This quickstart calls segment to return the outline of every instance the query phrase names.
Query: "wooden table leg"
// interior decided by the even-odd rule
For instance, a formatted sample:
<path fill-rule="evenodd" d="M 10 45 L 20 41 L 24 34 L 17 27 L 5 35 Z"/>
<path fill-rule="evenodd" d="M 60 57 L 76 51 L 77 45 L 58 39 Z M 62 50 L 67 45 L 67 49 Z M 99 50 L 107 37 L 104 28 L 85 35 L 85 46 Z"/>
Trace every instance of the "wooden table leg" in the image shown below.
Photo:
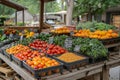
<path fill-rule="evenodd" d="M 0 59 L 0 65 L 2 65 L 2 59 Z"/>
<path fill-rule="evenodd" d="M 119 50 L 119 57 L 120 55 L 120 46 L 118 46 Z"/>
<path fill-rule="evenodd" d="M 96 74 L 94 76 L 94 80 L 100 80 L 100 73 Z"/>
<path fill-rule="evenodd" d="M 102 76 L 102 80 L 109 80 L 109 68 L 107 67 L 103 67 Z"/>

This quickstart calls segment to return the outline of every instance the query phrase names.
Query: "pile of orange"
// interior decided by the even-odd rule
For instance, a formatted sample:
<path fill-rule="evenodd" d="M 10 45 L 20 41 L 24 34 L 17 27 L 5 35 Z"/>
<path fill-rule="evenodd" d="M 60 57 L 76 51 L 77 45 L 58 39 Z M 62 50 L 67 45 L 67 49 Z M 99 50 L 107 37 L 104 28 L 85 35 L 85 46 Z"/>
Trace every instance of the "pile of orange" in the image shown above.
<path fill-rule="evenodd" d="M 27 51 L 28 50 L 29 50 L 31 49 L 27 46 L 23 46 L 25 45 L 17 44 L 19 45 L 13 46 L 10 48 L 6 49 L 6 52 L 10 54 L 15 54 Z"/>
<path fill-rule="evenodd" d="M 4 34 L 8 35 L 10 34 L 14 34 L 18 31 L 14 29 L 5 28 L 7 29 L 4 29 Z"/>
<path fill-rule="evenodd" d="M 94 32 L 89 31 L 91 30 L 79 30 L 78 32 L 74 34 L 74 36 L 79 37 L 85 37 L 92 38 L 103 39 L 107 39 L 119 37 L 119 34 L 116 32 L 112 30 L 107 30 L 109 31 L 104 30 L 104 31 L 97 30 Z"/>
<path fill-rule="evenodd" d="M 53 30 L 50 31 L 53 33 L 61 34 L 66 33 L 70 33 L 70 30 L 66 27 L 63 27 Z"/>
<path fill-rule="evenodd" d="M 26 63 L 30 66 L 35 69 L 41 69 L 54 66 L 60 65 L 56 60 L 48 58 L 49 57 L 43 57 L 37 56 L 39 57 L 34 57 L 34 58 L 26 61 Z"/>

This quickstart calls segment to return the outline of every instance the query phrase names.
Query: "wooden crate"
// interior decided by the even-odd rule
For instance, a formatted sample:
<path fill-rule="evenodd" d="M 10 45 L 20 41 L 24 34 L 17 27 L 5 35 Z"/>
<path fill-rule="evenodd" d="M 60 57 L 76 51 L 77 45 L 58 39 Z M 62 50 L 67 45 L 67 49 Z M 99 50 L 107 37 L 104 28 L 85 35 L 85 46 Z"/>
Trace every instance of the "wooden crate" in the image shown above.
<path fill-rule="evenodd" d="M 14 72 L 6 63 L 2 63 L 0 66 L 0 80 L 9 80 L 13 79 L 14 73 Z"/>

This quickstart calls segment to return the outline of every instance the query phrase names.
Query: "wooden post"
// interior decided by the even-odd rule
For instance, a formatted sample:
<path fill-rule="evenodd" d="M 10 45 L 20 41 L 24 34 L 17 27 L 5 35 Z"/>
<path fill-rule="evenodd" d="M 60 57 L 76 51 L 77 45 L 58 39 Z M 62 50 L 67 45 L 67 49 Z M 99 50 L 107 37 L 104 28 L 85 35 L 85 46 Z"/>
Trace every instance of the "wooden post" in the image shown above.
<path fill-rule="evenodd" d="M 22 13 L 23 25 L 24 27 L 25 23 L 25 17 L 24 19 L 25 15 L 24 17 L 24 11 L 23 9 Z"/>
<path fill-rule="evenodd" d="M 118 46 L 119 50 L 119 57 L 120 55 L 120 46 Z"/>
<path fill-rule="evenodd" d="M 108 66 L 104 66 L 102 72 L 102 80 L 109 80 L 109 67 Z"/>
<path fill-rule="evenodd" d="M 15 13 L 15 24 L 17 27 L 17 10 Z"/>
<path fill-rule="evenodd" d="M 43 16 L 44 12 L 44 0 L 40 0 L 40 10 L 39 23 L 39 34 L 42 30 L 43 26 L 44 14 Z"/>
<path fill-rule="evenodd" d="M 100 73 L 98 73 L 94 75 L 94 80 L 100 80 L 101 78 L 100 77 Z"/>

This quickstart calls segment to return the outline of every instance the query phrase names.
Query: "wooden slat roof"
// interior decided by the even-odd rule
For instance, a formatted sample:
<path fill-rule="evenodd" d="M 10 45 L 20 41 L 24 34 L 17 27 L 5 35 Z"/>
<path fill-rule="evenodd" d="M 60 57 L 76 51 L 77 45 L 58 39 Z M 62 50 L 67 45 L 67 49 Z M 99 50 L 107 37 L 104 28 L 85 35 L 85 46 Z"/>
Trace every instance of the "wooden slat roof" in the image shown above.
<path fill-rule="evenodd" d="M 25 7 L 20 5 L 13 2 L 9 0 L 0 0 L 0 4 L 10 7 L 17 10 L 18 11 L 24 10 L 28 8 Z"/>

